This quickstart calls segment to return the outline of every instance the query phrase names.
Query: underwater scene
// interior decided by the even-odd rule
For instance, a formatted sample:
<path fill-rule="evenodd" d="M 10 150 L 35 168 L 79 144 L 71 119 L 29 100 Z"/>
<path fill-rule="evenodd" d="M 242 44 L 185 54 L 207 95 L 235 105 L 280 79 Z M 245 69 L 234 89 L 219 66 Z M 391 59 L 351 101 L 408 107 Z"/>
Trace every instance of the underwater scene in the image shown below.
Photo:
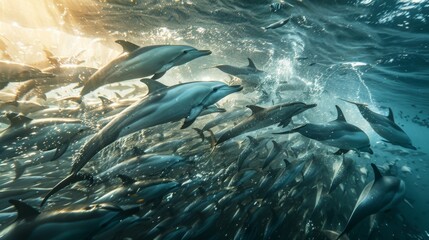
<path fill-rule="evenodd" d="M 334 240 L 357 239 L 429 239 L 429 0 L 290 0 L 286 1 L 256 0 L 0 0 L 0 239 L 17 240 L 116 239 L 121 240 L 166 239 L 295 239 Z"/>

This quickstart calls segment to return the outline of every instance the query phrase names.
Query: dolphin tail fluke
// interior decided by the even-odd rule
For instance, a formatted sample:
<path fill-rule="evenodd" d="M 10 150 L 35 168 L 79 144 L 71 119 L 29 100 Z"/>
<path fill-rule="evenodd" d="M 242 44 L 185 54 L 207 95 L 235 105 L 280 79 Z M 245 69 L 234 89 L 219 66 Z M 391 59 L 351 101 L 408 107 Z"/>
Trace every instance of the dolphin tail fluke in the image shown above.
<path fill-rule="evenodd" d="M 72 173 L 69 175 L 61 181 L 52 189 L 47 194 L 42 201 L 40 206 L 42 207 L 51 196 L 67 186 L 76 182 L 83 180 L 90 180 L 90 182 L 93 182 L 92 176 L 84 174 L 80 174 Z"/>
<path fill-rule="evenodd" d="M 214 148 L 216 147 L 217 143 L 216 137 L 215 136 L 212 130 L 208 129 L 210 130 L 206 130 L 210 133 L 210 140 L 211 148 L 215 149 Z"/>
<path fill-rule="evenodd" d="M 193 128 L 193 130 L 195 130 L 198 134 L 202 140 L 203 143 L 205 139 L 204 132 L 202 129 L 197 128 Z"/>
<path fill-rule="evenodd" d="M 339 99 L 346 102 L 357 105 L 358 106 L 369 106 L 366 104 L 360 103 L 347 100 L 346 99 L 338 98 Z"/>

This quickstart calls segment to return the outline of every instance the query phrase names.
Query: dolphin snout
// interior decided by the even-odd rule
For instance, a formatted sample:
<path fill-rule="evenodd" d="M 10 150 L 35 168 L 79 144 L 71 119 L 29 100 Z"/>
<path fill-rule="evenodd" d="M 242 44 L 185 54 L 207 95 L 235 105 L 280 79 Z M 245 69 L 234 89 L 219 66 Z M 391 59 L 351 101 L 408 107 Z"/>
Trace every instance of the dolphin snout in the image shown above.
<path fill-rule="evenodd" d="M 212 52 L 213 51 L 207 50 L 198 50 L 202 55 L 203 56 L 210 55 Z"/>
<path fill-rule="evenodd" d="M 243 86 L 239 85 L 232 85 L 228 87 L 232 88 L 235 92 L 241 91 L 243 88 Z"/>
<path fill-rule="evenodd" d="M 312 108 L 317 106 L 317 104 L 307 104 L 306 107 L 308 109 Z"/>

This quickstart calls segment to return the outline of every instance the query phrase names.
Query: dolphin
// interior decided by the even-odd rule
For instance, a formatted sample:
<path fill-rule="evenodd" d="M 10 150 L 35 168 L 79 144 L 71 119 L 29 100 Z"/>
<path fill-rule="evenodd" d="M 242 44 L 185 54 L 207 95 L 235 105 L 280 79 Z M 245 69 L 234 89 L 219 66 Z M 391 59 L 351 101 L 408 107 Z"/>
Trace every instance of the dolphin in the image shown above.
<path fill-rule="evenodd" d="M 342 99 L 342 100 L 356 105 L 358 108 L 363 118 L 368 121 L 368 122 L 374 131 L 383 138 L 389 143 L 411 149 L 416 150 L 416 147 L 412 145 L 412 143 L 408 135 L 395 123 L 394 118 L 393 112 L 391 108 L 389 108 L 389 112 L 388 117 L 374 112 L 369 109 L 366 104 L 358 103 Z"/>
<path fill-rule="evenodd" d="M 405 190 L 405 184 L 403 180 L 393 176 L 383 176 L 375 164 L 371 163 L 371 166 L 374 172 L 374 180 L 366 185 L 360 195 L 352 213 L 345 228 L 338 237 L 337 240 L 349 232 L 357 224 L 367 217 L 376 213 L 388 210 L 404 200 Z"/>
<path fill-rule="evenodd" d="M 289 23 L 290 18 L 285 18 L 287 19 L 282 19 L 265 27 L 261 27 L 265 30 L 271 29 L 275 29 L 285 25 L 288 21 Z"/>
<path fill-rule="evenodd" d="M 58 118 L 33 119 L 14 113 L 7 113 L 6 115 L 11 123 L 9 127 L 0 133 L 0 159 L 5 159 L 14 157 L 30 151 L 39 150 L 44 151 L 53 149 L 57 149 L 56 155 L 55 159 L 61 156 L 67 148 L 71 139 L 79 133 L 89 128 L 78 119 Z"/>
<path fill-rule="evenodd" d="M 83 83 L 83 88 L 81 91 L 81 96 L 83 96 L 106 84 L 118 82 L 132 79 L 145 77 L 153 75 L 151 79 L 155 80 L 161 78 L 167 71 L 173 67 L 184 64 L 194 59 L 211 54 L 211 50 L 198 50 L 190 46 L 182 45 L 157 45 L 141 47 L 127 41 L 121 40 L 115 41 L 122 46 L 124 51 L 120 56 L 108 63 L 93 74 L 88 80 Z"/>
<path fill-rule="evenodd" d="M 121 187 L 116 188 L 100 197 L 94 201 L 94 203 L 115 202 L 120 202 L 126 204 L 135 204 L 144 202 L 145 203 L 149 203 L 155 201 L 160 201 L 162 197 L 181 185 L 173 179 L 162 179 L 148 180 L 138 181 L 129 177 L 125 175 L 117 175 L 122 180 L 123 184 Z"/>
<path fill-rule="evenodd" d="M 118 224 L 123 220 L 135 214 L 139 211 L 139 207 L 133 207 L 126 210 L 111 204 L 95 204 L 74 209 L 63 209 L 51 211 L 41 212 L 23 202 L 16 200 L 9 200 L 10 203 L 16 207 L 18 213 L 16 221 L 6 228 L 0 234 L 0 238 L 4 240 L 13 240 L 18 239 L 25 240 L 48 239 L 92 239 L 93 236 Z"/>
<path fill-rule="evenodd" d="M 306 124 L 288 131 L 275 134 L 286 134 L 298 132 L 306 137 L 311 139 L 316 140 L 324 144 L 335 147 L 340 148 L 335 154 L 337 155 L 346 153 L 350 150 L 362 151 L 372 154 L 373 152 L 370 147 L 369 139 L 365 132 L 364 132 L 359 128 L 351 124 L 347 123 L 342 111 L 338 106 L 336 106 L 337 112 L 337 119 L 333 121 L 327 123 L 321 124 Z"/>
<path fill-rule="evenodd" d="M 98 152 L 118 139 L 140 130 L 165 123 L 178 121 L 185 118 L 182 128 L 186 128 L 193 123 L 203 110 L 228 95 L 243 90 L 240 85 L 229 86 L 222 82 L 215 81 L 190 82 L 160 89 L 148 95 L 125 109 L 117 115 L 85 144 L 79 153 L 75 156 L 73 165 L 69 175 L 56 185 L 45 197 L 41 205 L 43 205 L 51 195 L 80 178 L 77 174 Z"/>
<path fill-rule="evenodd" d="M 259 84 L 259 81 L 262 76 L 265 72 L 261 70 L 257 69 L 252 59 L 248 58 L 248 65 L 243 67 L 239 67 L 230 65 L 218 65 L 214 67 L 217 68 L 223 72 L 228 74 L 239 78 L 244 80 L 244 83 L 248 83 L 249 85 L 256 86 Z"/>
<path fill-rule="evenodd" d="M 29 65 L 8 61 L 0 61 L 0 89 L 3 89 L 10 82 L 20 82 L 36 78 L 54 77 L 55 75 L 49 73 L 45 73 L 40 70 Z"/>
<path fill-rule="evenodd" d="M 217 140 L 216 145 L 218 145 L 230 139 L 245 133 L 253 131 L 278 123 L 282 127 L 286 127 L 290 122 L 292 117 L 307 110 L 316 106 L 316 104 L 307 104 L 300 102 L 295 102 L 291 103 L 279 104 L 271 107 L 265 108 L 259 106 L 253 105 L 246 106 L 252 110 L 252 114 L 249 118 L 245 119 L 233 127 L 224 131 L 220 133 L 221 137 Z"/>

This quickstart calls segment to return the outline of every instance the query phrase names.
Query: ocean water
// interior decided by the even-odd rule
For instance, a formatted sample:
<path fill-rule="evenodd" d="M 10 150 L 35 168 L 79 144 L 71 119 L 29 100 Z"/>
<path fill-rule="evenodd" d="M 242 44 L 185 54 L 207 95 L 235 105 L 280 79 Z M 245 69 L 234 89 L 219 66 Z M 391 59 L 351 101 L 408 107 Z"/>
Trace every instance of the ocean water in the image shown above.
<path fill-rule="evenodd" d="M 0 0 L 0 47 L 16 62 L 32 64 L 46 60 L 42 49 L 48 49 L 57 56 L 72 56 L 79 53 L 84 66 L 98 68 L 104 65 L 121 53 L 121 47 L 113 41 L 124 39 L 142 46 L 160 44 L 180 44 L 211 50 L 211 54 L 170 70 L 159 80 L 168 86 L 191 81 L 239 81 L 212 67 L 221 64 L 247 66 L 247 58 L 251 58 L 258 68 L 266 72 L 259 86 L 227 97 L 218 103 L 229 111 L 253 104 L 264 106 L 295 101 L 316 103 L 317 107 L 293 118 L 293 127 L 307 122 L 320 123 L 336 119 L 335 104 L 343 109 L 347 121 L 364 130 L 369 137 L 374 154 L 346 153 L 355 163 L 349 179 L 333 195 L 324 197 L 321 206 L 315 204 L 318 186 L 328 187 L 332 174 L 332 167 L 339 157 L 332 154 L 336 150 L 296 134 L 284 136 L 271 135 L 278 128 L 270 128 L 244 134 L 213 153 L 208 142 L 199 143 L 197 134 L 192 130 L 180 130 L 180 125 L 169 124 L 153 129 L 153 134 L 142 131 L 129 137 L 120 139 L 97 155 L 85 169 L 92 173 L 99 173 L 132 155 L 129 151 L 134 147 L 145 150 L 160 143 L 195 137 L 177 148 L 169 147 L 154 152 L 182 155 L 192 160 L 191 166 L 148 178 L 173 178 L 183 186 L 165 195 L 159 205 L 143 205 L 139 214 L 149 219 L 111 235 L 115 238 L 150 239 L 164 236 L 176 229 L 201 232 L 186 235 L 194 239 L 317 239 L 328 239 L 321 231 L 325 229 L 340 231 L 344 228 L 363 187 L 373 179 L 370 163 L 374 163 L 405 181 L 407 190 L 405 197 L 408 203 L 401 203 L 391 211 L 379 214 L 370 224 L 369 217 L 354 228 L 349 235 L 350 239 L 429 239 L 429 203 L 428 194 L 429 147 L 427 139 L 429 135 L 429 2 L 424 0 L 288 1 L 289 5 L 275 12 L 269 11 L 272 1 L 202 0 L 185 1 L 173 0 L 99 0 L 60 0 L 12 1 Z M 256 187 L 264 176 L 277 173 L 263 170 L 255 162 L 269 153 L 271 139 L 283 144 L 285 154 L 274 160 L 273 169 L 284 169 L 282 158 L 299 161 L 314 155 L 305 168 L 310 170 L 311 161 L 317 162 L 316 174 L 305 182 L 298 174 L 295 181 L 270 199 L 265 199 Z M 3 189 L 44 187 L 51 188 L 68 173 L 74 152 L 70 151 L 58 161 L 29 167 L 22 178 L 13 182 L 13 160 L 1 160 Z M 386 143 L 375 133 L 354 105 L 344 102 L 339 98 L 367 104 L 372 111 L 387 115 L 389 106 L 393 111 L 396 123 L 408 134 L 417 150 L 408 149 Z M 87 187 L 83 182 L 61 191 L 43 211 L 81 204 L 89 204 L 112 188 L 114 184 Z M 245 172 L 230 169 L 247 144 L 247 135 L 264 139 L 266 146 L 259 149 L 261 156 L 256 156 Z M 51 107 L 57 106 L 56 100 L 79 94 L 73 86 L 65 86 L 47 93 L 48 101 L 33 100 Z M 88 96 L 88 101 L 96 102 L 99 95 L 114 99 L 130 92 L 131 87 L 123 89 L 105 86 Z M 226 206 L 219 202 L 223 195 L 243 196 L 249 188 L 253 192 Z M 227 184 L 238 173 L 251 175 L 244 186 Z M 15 196 L 37 207 L 44 195 L 35 193 L 28 197 Z M 166 218 L 179 220 L 162 227 L 156 235 L 147 233 Z M 261 28 L 285 18 L 290 18 L 288 23 L 279 28 L 265 30 Z M 201 128 L 215 116 L 209 115 L 197 119 L 192 127 Z M 281 217 L 280 227 L 267 236 L 265 232 Z M 202 192 L 186 189 L 185 181 L 192 181 Z M 11 83 L 1 94 L 12 93 L 19 83 Z M 195 211 L 183 212 L 192 203 L 202 203 Z M 14 212 L 5 201 L 2 205 L 2 213 Z M 138 80 L 122 82 L 125 86 L 142 85 Z M 2 221 L 2 230 L 10 223 L 10 218 Z M 18 160 L 25 162 L 32 158 L 31 154 Z M 225 122 L 225 127 L 233 127 L 233 122 Z M 83 143 L 76 143 L 76 152 Z M 215 128 L 214 132 L 220 132 L 223 128 Z"/>

